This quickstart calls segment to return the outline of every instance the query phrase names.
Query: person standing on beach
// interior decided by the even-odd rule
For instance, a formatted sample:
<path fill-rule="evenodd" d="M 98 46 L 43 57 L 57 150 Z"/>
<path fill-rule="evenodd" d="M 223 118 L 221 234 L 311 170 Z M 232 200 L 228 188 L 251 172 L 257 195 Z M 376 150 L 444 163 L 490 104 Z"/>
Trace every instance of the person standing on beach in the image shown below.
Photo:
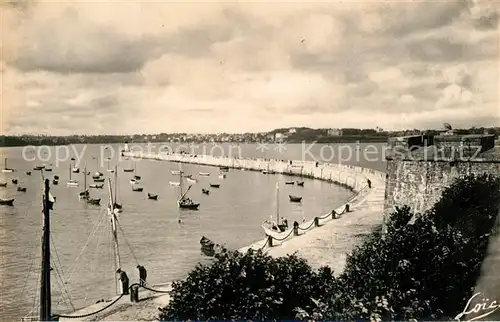
<path fill-rule="evenodd" d="M 371 188 L 371 180 L 367 179 L 367 183 L 369 188 Z"/>
<path fill-rule="evenodd" d="M 120 274 L 120 278 L 119 278 L 122 283 L 122 294 L 124 295 L 128 295 L 129 293 L 129 281 L 128 277 L 126 273 L 120 269 L 119 270 L 118 268 L 117 273 Z"/>
<path fill-rule="evenodd" d="M 147 275 L 147 271 L 144 266 L 140 265 L 138 265 L 137 268 L 139 270 L 140 284 L 141 286 L 145 286 L 146 282 Z"/>

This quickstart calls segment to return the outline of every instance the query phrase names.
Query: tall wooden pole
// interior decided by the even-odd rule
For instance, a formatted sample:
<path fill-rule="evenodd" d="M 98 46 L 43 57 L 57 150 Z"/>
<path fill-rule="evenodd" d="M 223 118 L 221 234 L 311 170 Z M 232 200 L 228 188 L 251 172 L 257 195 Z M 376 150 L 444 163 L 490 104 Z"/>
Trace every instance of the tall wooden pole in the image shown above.
<path fill-rule="evenodd" d="M 50 272 L 51 268 L 50 259 L 50 225 L 49 194 L 50 187 L 49 186 L 49 179 L 45 179 L 45 184 L 43 212 L 44 212 L 44 222 L 42 246 L 42 267 L 40 297 L 40 321 L 51 321 L 51 291 Z"/>

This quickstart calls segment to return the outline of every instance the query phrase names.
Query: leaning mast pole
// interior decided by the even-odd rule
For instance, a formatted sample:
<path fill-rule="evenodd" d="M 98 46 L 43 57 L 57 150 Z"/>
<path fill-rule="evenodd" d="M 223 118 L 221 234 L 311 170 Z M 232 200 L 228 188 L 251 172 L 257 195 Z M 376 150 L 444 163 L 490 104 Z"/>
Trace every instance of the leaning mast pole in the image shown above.
<path fill-rule="evenodd" d="M 113 196 L 111 186 L 111 179 L 108 178 L 109 200 L 109 206 L 108 210 L 110 214 L 111 218 L 111 226 L 113 237 L 114 242 L 115 264 L 115 271 L 121 267 L 119 251 L 119 247 L 116 226 L 116 222 L 117 220 L 116 215 L 114 209 Z M 121 290 L 121 285 L 115 277 L 116 288 L 117 294 L 121 294 L 123 290 Z"/>
<path fill-rule="evenodd" d="M 278 225 L 280 221 L 279 220 L 279 184 L 277 181 L 276 186 L 276 216 L 277 216 L 276 220 L 276 225 Z"/>
<path fill-rule="evenodd" d="M 51 268 L 50 259 L 50 221 L 49 198 L 49 179 L 45 179 L 45 187 L 43 201 L 44 224 L 43 227 L 42 252 L 42 270 L 41 274 L 40 297 L 40 321 L 51 321 L 51 295 L 50 266 Z"/>

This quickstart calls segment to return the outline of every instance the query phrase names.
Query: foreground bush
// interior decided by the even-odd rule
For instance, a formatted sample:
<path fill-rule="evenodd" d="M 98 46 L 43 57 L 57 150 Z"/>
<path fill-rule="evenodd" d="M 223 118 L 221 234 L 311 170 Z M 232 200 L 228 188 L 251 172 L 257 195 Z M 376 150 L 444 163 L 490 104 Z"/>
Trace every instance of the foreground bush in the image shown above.
<path fill-rule="evenodd" d="M 498 214 L 500 197 L 500 180 L 488 175 L 472 176 L 457 180 L 445 190 L 439 202 L 429 211 L 424 214 L 413 214 L 408 207 L 403 207 L 391 214 L 386 235 L 382 239 L 379 232 L 375 232 L 348 256 L 344 272 L 336 280 L 328 269 L 312 270 L 305 261 L 294 256 L 274 259 L 259 252 L 238 253 L 226 251 L 210 266 L 198 266 L 185 281 L 174 283 L 171 303 L 161 311 L 160 319 L 167 320 L 189 319 L 206 320 L 250 319 L 254 320 L 275 319 L 327 319 L 331 320 L 388 319 L 400 320 L 417 319 L 450 319 L 460 312 L 471 295 L 488 245 L 488 239 Z"/>
<path fill-rule="evenodd" d="M 188 319 L 203 320 L 222 320 L 243 319 L 260 320 L 272 318 L 281 319 L 294 319 L 296 310 L 311 310 L 314 305 L 314 298 L 323 299 L 329 294 L 331 289 L 335 284 L 332 272 L 326 267 L 318 271 L 313 271 L 305 260 L 301 259 L 294 255 L 286 257 L 275 259 L 265 255 L 260 251 L 249 251 L 245 254 L 225 250 L 216 256 L 215 262 L 209 266 L 198 265 L 189 275 L 186 280 L 174 283 L 169 305 L 161 314 L 161 320 L 184 320 Z"/>

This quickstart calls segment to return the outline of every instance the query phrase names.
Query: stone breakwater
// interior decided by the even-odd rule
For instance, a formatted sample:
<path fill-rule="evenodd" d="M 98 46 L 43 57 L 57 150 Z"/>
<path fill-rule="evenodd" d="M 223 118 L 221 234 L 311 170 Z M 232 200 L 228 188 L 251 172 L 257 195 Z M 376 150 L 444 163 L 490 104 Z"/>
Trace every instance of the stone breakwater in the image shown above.
<path fill-rule="evenodd" d="M 364 168 L 356 166 L 331 163 L 322 163 L 310 161 L 284 160 L 255 158 L 251 159 L 220 157 L 205 155 L 196 155 L 157 153 L 123 152 L 124 156 L 138 158 L 184 163 L 194 164 L 217 167 L 225 167 L 255 171 L 270 171 L 280 174 L 292 175 L 328 181 L 345 186 L 355 192 L 359 192 L 367 186 L 367 179 L 375 177 L 385 181 L 385 173 L 376 170 Z"/>

